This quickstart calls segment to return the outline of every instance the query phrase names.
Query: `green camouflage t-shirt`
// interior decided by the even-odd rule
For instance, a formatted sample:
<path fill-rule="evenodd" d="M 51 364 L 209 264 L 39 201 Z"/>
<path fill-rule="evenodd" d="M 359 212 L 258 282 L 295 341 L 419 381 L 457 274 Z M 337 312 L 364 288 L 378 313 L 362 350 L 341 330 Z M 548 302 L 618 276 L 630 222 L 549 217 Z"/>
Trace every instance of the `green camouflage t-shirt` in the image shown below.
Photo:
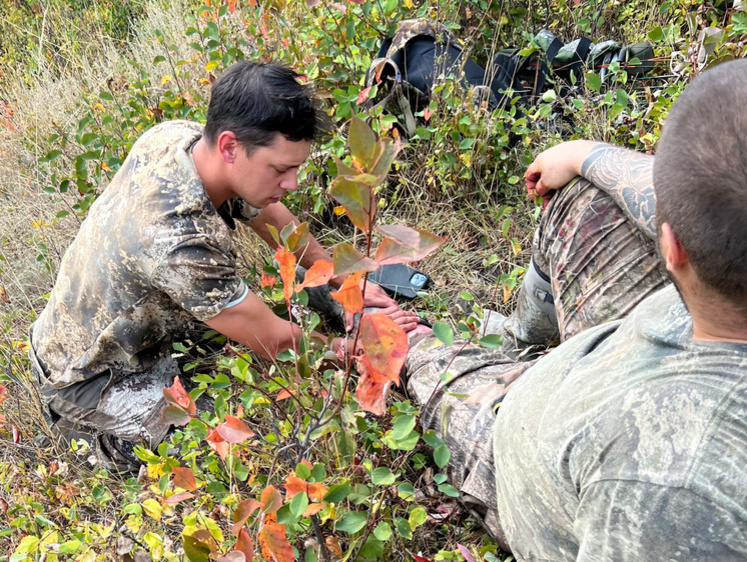
<path fill-rule="evenodd" d="M 212 204 L 195 169 L 190 153 L 192 145 L 202 136 L 202 126 L 193 122 L 175 121 L 160 124 L 147 131 L 136 143 L 111 183 L 94 203 L 77 236 L 65 254 L 49 302 L 31 329 L 31 338 L 36 354 L 46 366 L 50 384 L 57 389 L 91 378 L 110 368 L 117 380 L 129 373 L 145 370 L 170 353 L 172 337 L 191 320 L 206 320 L 216 315 L 233 301 L 244 296 L 247 290 L 236 269 L 236 251 L 230 236 L 231 216 L 250 221 L 260 212 L 241 201 L 232 201 L 219 213 Z"/>
<path fill-rule="evenodd" d="M 747 344 L 695 341 L 692 337 L 692 318 L 672 285 L 644 300 L 626 319 L 594 327 L 568 340 L 534 365 L 513 385 L 497 414 L 494 446 L 499 517 L 510 546 L 519 560 L 648 561 L 727 561 L 747 559 Z"/>

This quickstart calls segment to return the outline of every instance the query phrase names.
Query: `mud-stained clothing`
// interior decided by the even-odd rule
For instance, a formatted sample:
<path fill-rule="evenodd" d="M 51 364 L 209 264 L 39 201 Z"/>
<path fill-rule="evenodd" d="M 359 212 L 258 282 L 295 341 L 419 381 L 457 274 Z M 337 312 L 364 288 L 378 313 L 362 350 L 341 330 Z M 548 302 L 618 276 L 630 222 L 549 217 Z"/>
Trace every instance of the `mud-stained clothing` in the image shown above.
<path fill-rule="evenodd" d="M 430 335 L 412 347 L 406 364 L 408 394 L 417 404 L 428 404 L 422 415 L 423 426 L 441 435 L 452 453 L 448 474 L 464 500 L 478 506 L 487 527 L 498 540 L 506 541 L 520 560 L 575 560 L 576 552 L 589 560 L 625 560 L 642 531 L 635 510 L 644 506 L 631 500 L 636 495 L 661 507 L 641 514 L 664 515 L 669 506 L 682 513 L 681 522 L 662 519 L 661 526 L 649 521 L 652 537 L 679 534 L 683 542 L 688 533 L 695 538 L 681 547 L 697 560 L 719 555 L 717 548 L 744 548 L 747 482 L 744 446 L 747 425 L 733 418 L 746 408 L 747 347 L 727 344 L 710 346 L 691 341 L 692 321 L 673 287 L 669 286 L 654 243 L 635 228 L 612 199 L 585 180 L 577 180 L 556 195 L 543 215 L 535 241 L 533 258 L 550 279 L 556 312 L 555 327 L 526 325 L 522 339 L 543 344 L 559 338 L 565 342 L 534 363 L 516 362 L 503 353 L 457 342 L 443 347 Z M 601 481 L 591 484 L 582 498 L 580 485 L 588 475 L 576 461 L 570 465 L 566 455 L 573 448 L 574 459 L 593 458 L 605 465 L 608 474 L 637 464 L 636 455 L 650 459 L 659 454 L 661 470 L 674 470 L 667 460 L 689 452 L 701 441 L 713 439 L 741 447 L 738 465 L 715 466 L 716 456 L 692 461 L 702 471 L 699 478 L 730 481 L 720 496 L 721 511 L 713 528 L 697 532 L 688 525 L 705 515 L 701 509 L 717 499 L 703 501 L 676 487 L 649 487 L 652 495 L 621 481 L 616 488 Z M 563 433 L 576 418 L 569 417 L 569 404 L 589 408 L 597 417 L 571 434 Z M 732 417 L 717 437 L 707 426 L 708 415 L 699 410 L 710 407 L 712 416 Z M 606 402 L 618 386 L 630 390 L 616 413 Z M 630 418 L 621 419 L 623 410 L 629 416 L 648 416 L 637 431 Z M 630 560 L 669 560 L 658 550 L 659 557 L 636 553 Z M 524 309 L 507 320 L 542 317 Z M 560 387 L 562 375 L 551 375 L 557 369 L 575 383 Z M 542 465 L 535 456 L 541 442 L 545 456 Z M 689 342 L 689 348 L 670 339 L 678 335 Z M 654 370 L 657 364 L 668 364 L 666 374 Z M 554 469 L 553 480 L 536 474 Z M 599 423 L 609 432 L 603 436 L 592 422 Z M 720 394 L 727 409 L 716 411 Z M 684 392 L 691 383 L 698 392 Z"/>
<path fill-rule="evenodd" d="M 160 124 L 148 131 L 136 142 L 114 179 L 92 206 L 78 234 L 64 256 L 49 302 L 32 327 L 30 337 L 44 395 L 50 400 L 62 389 L 66 401 L 79 406 L 92 405 L 91 392 L 99 394 L 107 410 L 78 419 L 82 412 L 56 412 L 132 441 L 138 436 L 137 424 L 148 414 L 152 391 L 138 408 L 108 403 L 119 394 L 133 400 L 133 393 L 117 391 L 117 385 L 134 385 L 133 374 L 156 373 L 159 384 L 178 372 L 170 356 L 173 339 L 191 320 L 207 320 L 246 295 L 247 289 L 236 269 L 237 254 L 230 233 L 234 218 L 250 221 L 260 213 L 241 201 L 231 201 L 216 211 L 205 190 L 190 155 L 191 148 L 203 133 L 201 124 L 178 121 Z M 98 418 L 111 414 L 121 414 L 115 428 Z"/>

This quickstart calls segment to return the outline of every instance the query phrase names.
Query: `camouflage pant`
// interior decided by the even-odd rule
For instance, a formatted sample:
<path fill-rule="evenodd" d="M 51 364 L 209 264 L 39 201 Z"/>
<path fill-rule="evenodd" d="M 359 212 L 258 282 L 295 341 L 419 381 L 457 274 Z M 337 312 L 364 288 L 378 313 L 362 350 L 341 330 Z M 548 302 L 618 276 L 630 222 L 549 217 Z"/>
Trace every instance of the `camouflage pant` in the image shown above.
<path fill-rule="evenodd" d="M 548 275 L 551 283 L 560 338 L 564 340 L 594 325 L 623 317 L 642 300 L 668 282 L 653 241 L 637 230 L 611 198 L 585 180 L 576 180 L 556 195 L 544 213 L 535 237 L 533 258 L 540 270 Z M 493 461 L 493 430 L 496 410 L 511 385 L 534 362 L 517 362 L 502 352 L 457 342 L 445 347 L 432 334 L 411 346 L 406 365 L 408 394 L 413 401 L 424 406 L 421 419 L 424 429 L 433 429 L 446 443 L 452 455 L 448 469 L 451 481 L 461 491 L 463 501 L 475 505 L 483 516 L 484 523 L 495 537 L 502 541 L 502 534 L 496 512 L 496 473 L 500 471 Z M 520 306 L 510 319 L 517 323 L 533 321 L 533 315 L 524 313 Z M 540 326 L 535 332 L 547 334 Z M 534 327 L 522 326 L 531 333 Z"/>

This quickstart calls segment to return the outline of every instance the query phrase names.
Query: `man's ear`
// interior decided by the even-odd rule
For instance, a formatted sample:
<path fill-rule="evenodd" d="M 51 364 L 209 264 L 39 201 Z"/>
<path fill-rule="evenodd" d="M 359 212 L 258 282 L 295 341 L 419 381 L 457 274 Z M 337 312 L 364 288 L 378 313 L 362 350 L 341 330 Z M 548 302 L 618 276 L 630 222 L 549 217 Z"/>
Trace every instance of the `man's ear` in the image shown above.
<path fill-rule="evenodd" d="M 660 242 L 661 252 L 666 264 L 667 270 L 674 272 L 682 268 L 688 261 L 688 256 L 681 244 L 673 232 L 671 226 L 667 223 L 662 223 L 660 231 Z"/>
<path fill-rule="evenodd" d="M 230 164 L 234 163 L 237 155 L 237 151 L 240 149 L 240 145 L 236 136 L 232 131 L 224 131 L 219 136 L 217 142 L 217 147 L 222 158 L 225 162 Z"/>

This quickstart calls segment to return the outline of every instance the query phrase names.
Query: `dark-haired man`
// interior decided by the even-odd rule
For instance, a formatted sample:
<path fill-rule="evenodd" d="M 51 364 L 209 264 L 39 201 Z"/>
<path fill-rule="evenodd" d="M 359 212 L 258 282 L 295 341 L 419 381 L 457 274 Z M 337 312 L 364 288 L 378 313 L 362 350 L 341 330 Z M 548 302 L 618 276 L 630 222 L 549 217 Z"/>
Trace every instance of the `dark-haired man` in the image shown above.
<path fill-rule="evenodd" d="M 268 226 L 279 230 L 296 219 L 280 201 L 287 192 L 296 190 L 298 169 L 308 159 L 311 143 L 322 132 L 324 117 L 315 104 L 308 86 L 300 84 L 292 70 L 272 64 L 236 63 L 214 83 L 205 126 L 185 121 L 166 122 L 149 130 L 135 144 L 114 179 L 92 206 L 77 236 L 65 254 L 48 304 L 30 330 L 32 364 L 58 432 L 67 438 L 96 435 L 104 455 L 123 468 L 134 466 L 131 443 L 159 444 L 169 427 L 161 422 L 162 390 L 179 373 L 171 354 L 172 339 L 191 321 L 198 320 L 269 359 L 301 340 L 300 327 L 276 317 L 260 299 L 249 292 L 236 270 L 237 252 L 230 238 L 235 219 L 246 221 L 267 243 L 274 244 Z M 366 296 L 366 305 L 384 307 L 405 330 L 413 327 L 418 317 L 404 312 L 374 284 Z M 315 239 L 297 252 L 302 267 L 330 257 Z"/>
<path fill-rule="evenodd" d="M 408 389 L 418 402 L 430 400 L 422 418 L 425 425 L 442 434 L 452 453 L 450 474 L 466 500 L 477 506 L 490 530 L 521 560 L 679 560 L 747 560 L 747 154 L 747 59 L 718 66 L 696 79 L 673 105 L 655 158 L 618 147 L 581 141 L 562 144 L 539 155 L 526 173 L 529 194 L 548 199 L 535 241 L 534 254 L 515 312 L 504 322 L 505 342 L 546 345 L 559 338 L 562 344 L 537 360 L 519 364 L 500 352 L 470 347 L 456 354 L 429 336 L 414 342 L 408 362 Z M 450 372 L 449 394 L 432 392 L 445 368 Z"/>

